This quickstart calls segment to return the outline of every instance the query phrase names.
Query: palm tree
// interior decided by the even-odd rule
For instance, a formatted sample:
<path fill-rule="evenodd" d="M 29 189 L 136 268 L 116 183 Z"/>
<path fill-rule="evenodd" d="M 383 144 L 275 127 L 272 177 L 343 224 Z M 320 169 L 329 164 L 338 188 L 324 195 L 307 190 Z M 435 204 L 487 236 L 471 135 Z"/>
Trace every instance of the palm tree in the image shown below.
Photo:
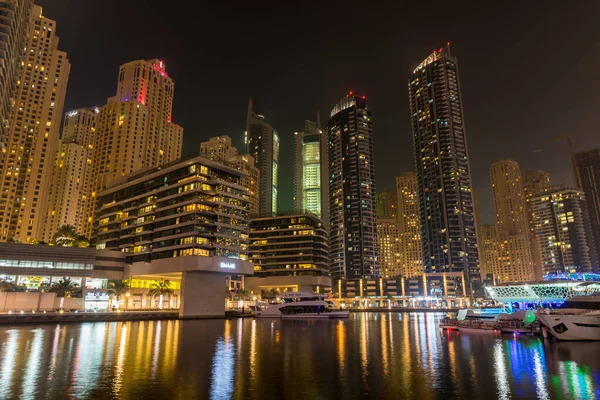
<path fill-rule="evenodd" d="M 125 294 L 130 290 L 130 286 L 126 283 L 123 281 L 113 281 L 109 283 L 109 288 L 105 291 L 110 295 L 116 297 L 117 303 L 117 308 L 119 308 L 120 301 L 120 297 L 124 294 Z"/>
<path fill-rule="evenodd" d="M 251 293 L 250 291 L 246 289 L 241 288 L 237 290 L 237 296 L 238 296 L 240 300 L 249 300 Z"/>
<path fill-rule="evenodd" d="M 0 281 L 0 292 L 15 292 L 19 290 L 19 288 L 15 283 L 6 281 Z"/>
<path fill-rule="evenodd" d="M 57 246 L 72 247 L 89 247 L 89 240 L 86 238 L 78 234 L 75 227 L 71 225 L 62 225 L 58 230 L 53 236 L 51 243 Z"/>
<path fill-rule="evenodd" d="M 171 288 L 171 284 L 169 280 L 162 280 L 160 281 L 156 281 L 152 284 L 153 288 L 147 293 L 152 297 L 159 296 L 159 308 L 162 309 L 163 297 L 165 295 L 170 295 L 174 294 L 174 290 Z"/>
<path fill-rule="evenodd" d="M 77 282 L 73 281 L 70 278 L 64 277 L 55 282 L 53 282 L 49 291 L 56 293 L 57 297 L 63 297 L 69 298 L 71 295 L 79 285 Z"/>
<path fill-rule="evenodd" d="M 228 300 L 232 300 L 233 296 L 231 291 L 226 285 L 225 290 L 225 295 Z"/>

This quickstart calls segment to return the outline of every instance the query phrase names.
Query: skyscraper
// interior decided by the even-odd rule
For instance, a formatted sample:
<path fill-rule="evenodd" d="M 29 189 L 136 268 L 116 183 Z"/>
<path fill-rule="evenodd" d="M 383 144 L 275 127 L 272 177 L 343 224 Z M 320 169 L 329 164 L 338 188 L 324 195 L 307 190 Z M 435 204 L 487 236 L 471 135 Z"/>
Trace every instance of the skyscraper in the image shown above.
<path fill-rule="evenodd" d="M 50 188 L 48 203 L 49 203 L 43 237 L 44 241 L 49 242 L 54 234 L 62 225 L 72 225 L 78 233 L 83 234 L 87 216 L 85 214 L 90 186 L 92 168 L 91 164 L 93 155 L 93 144 L 95 139 L 98 108 L 94 107 L 75 110 L 67 113 L 64 120 L 62 135 L 57 148 L 52 175 L 52 184 Z"/>
<path fill-rule="evenodd" d="M 241 184 L 248 190 L 250 216 L 256 216 L 259 212 L 259 190 L 260 172 L 256 166 L 254 159 L 251 155 L 247 154 L 238 155 L 237 148 L 232 145 L 232 141 L 230 137 L 226 135 L 214 137 L 200 144 L 200 154 L 210 160 L 215 161 L 223 162 L 234 166 L 238 169 L 248 173 L 241 177 Z"/>
<path fill-rule="evenodd" d="M 506 258 L 499 266 L 499 270 L 495 272 L 495 278 L 502 282 L 519 282 L 530 281 L 535 278 L 535 264 L 530 237 L 529 220 L 524 192 L 521 180 L 521 172 L 517 162 L 510 159 L 504 159 L 493 163 L 490 167 L 490 173 L 496 216 L 498 235 L 506 252 Z"/>
<path fill-rule="evenodd" d="M 544 274 L 598 271 L 596 251 L 592 236 L 585 195 L 581 190 L 560 186 L 554 186 L 544 193 L 539 194 L 531 199 L 531 206 L 536 236 L 540 250 Z"/>
<path fill-rule="evenodd" d="M 278 188 L 279 148 L 280 145 L 278 133 L 272 126 L 265 121 L 264 116 L 256 113 L 252 109 L 252 99 L 249 100 L 246 129 L 246 133 L 247 153 L 254 157 L 255 165 L 260 170 L 259 213 L 264 216 L 277 214 Z"/>
<path fill-rule="evenodd" d="M 200 143 L 200 153 L 205 157 L 210 160 L 217 161 L 224 161 L 236 156 L 237 154 L 237 150 L 232 144 L 231 136 L 223 135 L 222 136 L 212 137 L 208 141 Z"/>
<path fill-rule="evenodd" d="M 481 248 L 480 255 L 481 253 L 481 272 L 483 277 L 487 277 L 489 274 L 493 274 L 496 279 L 502 275 L 502 266 L 505 261 L 505 253 L 502 239 L 497 226 L 498 225 L 484 224 L 479 227 L 479 245 Z"/>
<path fill-rule="evenodd" d="M 523 188 L 525 195 L 526 200 L 538 194 L 542 193 L 548 189 L 552 186 L 551 181 L 550 175 L 548 172 L 541 170 L 533 170 L 522 173 L 521 179 Z"/>
<path fill-rule="evenodd" d="M 397 200 L 397 211 L 398 227 L 400 238 L 401 270 L 401 274 L 406 277 L 415 277 L 420 276 L 423 272 L 423 259 L 422 246 L 420 234 L 419 207 L 418 188 L 416 176 L 414 172 L 404 172 L 396 178 Z"/>
<path fill-rule="evenodd" d="M 114 179 L 125 176 L 144 168 L 155 167 L 180 158 L 183 130 L 179 125 L 172 123 L 172 107 L 174 88 L 173 80 L 167 75 L 165 64 L 158 59 L 148 60 L 138 60 L 126 63 L 120 67 L 116 95 L 108 99 L 107 104 L 100 109 L 97 124 L 97 130 L 92 167 L 92 181 L 89 195 L 90 201 L 86 213 L 88 217 L 84 231 L 85 236 L 91 235 L 97 193 L 107 187 Z"/>
<path fill-rule="evenodd" d="M 59 137 L 60 125 L 70 65 L 65 52 L 58 50 L 58 38 L 56 34 L 56 22 L 43 16 L 41 7 L 34 6 L 29 22 L 23 47 L 25 56 L 19 69 L 17 86 L 14 99 L 15 104 L 9 123 L 6 151 L 2 168 L 2 191 L 0 197 L 0 241 L 15 240 L 25 242 L 42 238 L 48 201 L 54 155 Z"/>
<path fill-rule="evenodd" d="M 376 224 L 375 182 L 372 119 L 371 113 L 368 109 L 365 96 L 360 97 L 351 92 L 337 103 L 332 110 L 328 124 L 329 144 L 329 200 L 331 273 L 333 278 L 357 278 L 378 276 Z"/>
<path fill-rule="evenodd" d="M 390 218 L 397 219 L 397 203 L 398 199 L 396 194 L 392 192 L 381 192 L 376 194 L 376 214 L 378 218 Z"/>
<path fill-rule="evenodd" d="M 377 217 L 377 225 L 378 255 L 378 259 L 380 267 L 380 275 L 385 278 L 394 277 L 399 277 L 402 273 L 401 262 L 400 233 L 398 227 L 398 221 L 394 218 Z"/>
<path fill-rule="evenodd" d="M 294 206 L 296 210 L 307 210 L 317 215 L 327 224 L 328 222 L 328 173 L 327 154 L 328 150 L 327 141 L 327 134 L 323 132 L 318 121 L 316 123 L 307 120 L 305 123 L 304 131 L 294 133 L 295 144 L 294 149 L 295 164 L 294 167 Z"/>
<path fill-rule="evenodd" d="M 8 137 L 13 100 L 16 88 L 19 71 L 24 53 L 23 52 L 24 42 L 30 23 L 30 16 L 33 5 L 33 0 L 10 0 L 8 1 L 0 1 L 0 31 L 4 33 L 0 37 L 0 169 L 3 164 L 3 159 L 5 155 L 6 141 Z"/>
<path fill-rule="evenodd" d="M 533 218 L 531 199 L 535 196 L 545 192 L 552 187 L 550 175 L 548 172 L 541 170 L 531 170 L 523 173 L 521 178 L 526 201 L 530 232 L 530 237 L 535 265 L 535 276 L 537 280 L 543 279 L 543 263 L 541 257 L 541 251 L 538 240 L 536 240 L 535 225 Z"/>
<path fill-rule="evenodd" d="M 416 172 L 419 193 L 421 236 L 423 252 L 423 260 L 425 272 L 464 272 L 468 289 L 475 289 L 472 282 L 480 282 L 480 276 L 473 199 L 464 118 L 457 59 L 451 55 L 449 44 L 446 49 L 435 51 L 416 67 L 408 83 L 410 110 Z"/>
<path fill-rule="evenodd" d="M 573 173 L 575 186 L 580 189 L 585 193 L 588 213 L 596 250 L 600 252 L 600 149 L 592 149 L 594 150 L 585 151 L 572 154 Z"/>

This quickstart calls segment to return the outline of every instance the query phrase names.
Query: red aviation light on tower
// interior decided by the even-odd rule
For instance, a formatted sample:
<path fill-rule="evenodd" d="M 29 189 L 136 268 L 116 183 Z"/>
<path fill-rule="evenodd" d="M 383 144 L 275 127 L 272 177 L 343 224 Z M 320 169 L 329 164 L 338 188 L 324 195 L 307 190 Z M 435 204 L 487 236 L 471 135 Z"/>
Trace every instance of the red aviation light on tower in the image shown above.
<path fill-rule="evenodd" d="M 366 96 L 364 95 L 363 94 L 362 99 L 366 99 Z"/>
<path fill-rule="evenodd" d="M 349 95 L 353 95 L 353 91 L 349 91 Z"/>

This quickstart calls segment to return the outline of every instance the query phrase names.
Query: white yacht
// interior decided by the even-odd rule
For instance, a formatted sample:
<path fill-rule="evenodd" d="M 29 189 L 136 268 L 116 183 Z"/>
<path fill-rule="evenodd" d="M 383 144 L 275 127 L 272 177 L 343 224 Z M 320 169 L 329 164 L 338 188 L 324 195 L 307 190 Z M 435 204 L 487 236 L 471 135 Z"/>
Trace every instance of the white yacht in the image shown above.
<path fill-rule="evenodd" d="M 588 296 L 581 296 L 573 297 L 565 301 L 561 307 L 556 309 L 551 310 L 545 309 L 537 313 L 537 318 L 543 326 L 542 331 L 545 337 L 548 331 L 553 336 L 560 340 L 600 340 L 600 294 Z"/>
<path fill-rule="evenodd" d="M 270 304 L 265 308 L 255 312 L 256 318 L 275 318 L 298 319 L 318 319 L 341 318 L 347 318 L 350 311 L 338 310 L 333 309 L 333 303 L 325 300 L 327 295 L 307 293 L 303 292 L 286 292 L 281 297 L 284 303 Z"/>

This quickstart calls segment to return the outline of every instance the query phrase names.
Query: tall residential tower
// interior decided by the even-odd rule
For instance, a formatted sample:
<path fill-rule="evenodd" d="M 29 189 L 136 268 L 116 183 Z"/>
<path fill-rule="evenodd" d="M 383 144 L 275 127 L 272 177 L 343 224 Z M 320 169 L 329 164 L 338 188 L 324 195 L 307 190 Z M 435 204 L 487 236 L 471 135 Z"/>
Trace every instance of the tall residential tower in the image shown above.
<path fill-rule="evenodd" d="M 254 112 L 252 108 L 252 99 L 249 100 L 246 129 L 246 133 L 247 153 L 251 155 L 254 159 L 255 165 L 260 171 L 259 192 L 259 215 L 264 216 L 273 215 L 277 213 L 278 193 L 279 145 L 280 147 L 279 136 L 276 130 L 269 124 L 265 121 L 264 116 Z"/>
<path fill-rule="evenodd" d="M 100 109 L 97 124 L 97 130 L 92 167 L 92 179 L 86 216 L 88 216 L 83 234 L 89 237 L 92 231 L 97 193 L 106 188 L 116 179 L 133 173 L 143 168 L 155 167 L 180 158 L 181 152 L 183 129 L 172 121 L 172 108 L 174 88 L 174 82 L 167 74 L 164 62 L 157 59 L 132 61 L 122 65 L 119 71 L 116 95 L 108 99 L 107 104 Z"/>
<path fill-rule="evenodd" d="M 368 109 L 365 96 L 360 97 L 351 92 L 337 103 L 332 110 L 328 124 L 329 144 L 329 201 L 331 273 L 333 278 L 358 278 L 379 276 L 377 257 L 377 251 L 374 151 L 371 113 Z"/>
<path fill-rule="evenodd" d="M 319 121 L 313 122 L 307 120 L 305 123 L 304 131 L 294 133 L 295 144 L 294 149 L 295 164 L 294 167 L 294 208 L 297 210 L 307 210 L 315 214 L 327 224 L 328 222 L 328 180 L 327 153 L 328 149 L 327 142 L 327 133 L 322 131 L 320 127 Z"/>
<path fill-rule="evenodd" d="M 5 154 L 6 142 L 10 125 L 10 116 L 12 111 L 13 101 L 17 83 L 19 71 L 24 54 L 23 49 L 30 22 L 30 15 L 33 5 L 33 0 L 2 0 L 0 3 L 0 30 L 3 34 L 0 35 L 0 168 L 2 165 Z"/>
<path fill-rule="evenodd" d="M 25 56 L 19 69 L 17 87 L 14 98 L 15 104 L 9 123 L 6 151 L 2 168 L 2 191 L 0 195 L 0 241 L 14 240 L 24 242 L 42 239 L 48 201 L 55 150 L 59 138 L 62 113 L 70 66 L 66 53 L 58 49 L 58 38 L 56 34 L 56 22 L 43 16 L 41 7 L 34 6 L 29 22 L 24 43 Z"/>
<path fill-rule="evenodd" d="M 415 166 L 419 193 L 421 237 L 425 272 L 464 272 L 468 289 L 475 289 L 473 282 L 480 282 L 480 275 L 473 198 L 467 147 L 464 116 L 457 59 L 450 54 L 449 43 L 447 48 L 435 51 L 415 68 L 408 83 L 411 122 L 414 148 Z"/>
<path fill-rule="evenodd" d="M 397 200 L 397 215 L 400 240 L 401 268 L 401 274 L 405 277 L 415 277 L 420 276 L 423 272 L 423 259 L 419 214 L 419 207 L 418 188 L 416 176 L 414 172 L 404 172 L 396 178 Z"/>

